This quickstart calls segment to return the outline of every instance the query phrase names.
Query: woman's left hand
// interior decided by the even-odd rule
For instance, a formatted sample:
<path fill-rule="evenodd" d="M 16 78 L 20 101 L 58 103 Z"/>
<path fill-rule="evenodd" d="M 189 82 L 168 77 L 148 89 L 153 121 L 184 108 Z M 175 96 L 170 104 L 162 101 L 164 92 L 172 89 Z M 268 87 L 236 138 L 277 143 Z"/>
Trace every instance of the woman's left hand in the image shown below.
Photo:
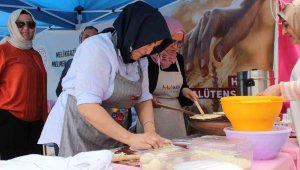
<path fill-rule="evenodd" d="M 160 136 L 160 135 L 155 132 L 146 132 L 144 133 L 147 137 L 147 141 L 151 143 L 153 149 L 154 148 L 159 148 L 163 146 L 164 143 L 165 145 L 166 141 L 170 141 L 169 140 L 165 138 Z M 151 140 L 152 142 L 152 143 L 150 142 Z"/>
<path fill-rule="evenodd" d="M 146 133 L 136 134 L 131 134 L 129 139 L 127 143 L 125 144 L 127 144 L 132 148 L 141 150 L 154 149 L 162 147 L 165 142 L 170 141 L 158 135 L 157 133 L 153 132 L 144 132 Z"/>
<path fill-rule="evenodd" d="M 184 96 L 192 101 L 198 100 L 199 98 L 199 96 L 195 93 L 197 92 L 190 90 L 192 89 L 187 88 L 183 88 L 182 91 L 182 93 Z"/>

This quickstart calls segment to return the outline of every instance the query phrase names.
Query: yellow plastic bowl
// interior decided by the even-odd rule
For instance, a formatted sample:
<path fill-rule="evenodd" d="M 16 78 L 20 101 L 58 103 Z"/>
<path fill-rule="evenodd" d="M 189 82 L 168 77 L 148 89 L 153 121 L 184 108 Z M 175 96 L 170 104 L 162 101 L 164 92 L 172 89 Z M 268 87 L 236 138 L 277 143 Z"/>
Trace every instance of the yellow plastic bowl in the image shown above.
<path fill-rule="evenodd" d="M 273 127 L 275 121 L 281 111 L 283 102 L 281 97 L 275 96 L 230 96 L 221 98 L 221 105 L 224 113 L 231 123 L 234 130 L 239 131 L 271 131 Z"/>

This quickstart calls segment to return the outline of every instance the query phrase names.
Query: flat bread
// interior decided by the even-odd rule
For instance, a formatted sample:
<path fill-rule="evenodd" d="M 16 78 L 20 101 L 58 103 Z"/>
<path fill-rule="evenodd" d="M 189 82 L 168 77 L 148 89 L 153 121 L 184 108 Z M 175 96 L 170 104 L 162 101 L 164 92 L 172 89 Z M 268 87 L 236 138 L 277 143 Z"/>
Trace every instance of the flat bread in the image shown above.
<path fill-rule="evenodd" d="M 200 115 L 202 114 L 197 114 L 195 115 L 190 117 L 190 119 L 204 120 L 218 118 L 223 116 L 224 115 L 216 114 L 208 114 Z"/>
<path fill-rule="evenodd" d="M 213 112 L 213 114 L 221 115 L 225 115 L 225 113 L 223 112 Z"/>
<path fill-rule="evenodd" d="M 113 162 L 125 161 L 130 160 L 138 160 L 140 159 L 140 155 L 127 155 L 123 153 L 119 153 L 117 154 L 113 154 L 112 161 Z"/>

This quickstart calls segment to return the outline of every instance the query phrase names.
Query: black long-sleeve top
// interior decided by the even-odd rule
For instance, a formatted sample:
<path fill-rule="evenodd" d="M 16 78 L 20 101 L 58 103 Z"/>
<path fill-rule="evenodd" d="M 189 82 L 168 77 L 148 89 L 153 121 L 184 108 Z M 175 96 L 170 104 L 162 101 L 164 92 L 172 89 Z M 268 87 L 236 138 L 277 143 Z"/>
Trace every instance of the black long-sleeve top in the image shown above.
<path fill-rule="evenodd" d="M 62 79 L 64 78 L 68 71 L 71 65 L 73 59 L 69 59 L 66 63 L 61 75 L 60 80 L 59 79 L 58 85 L 56 89 L 56 93 L 57 97 L 59 96 L 62 91 Z"/>
<path fill-rule="evenodd" d="M 180 69 L 183 80 L 183 84 L 180 90 L 180 93 L 178 99 L 181 106 L 189 106 L 193 104 L 194 103 L 187 98 L 183 96 L 182 91 L 183 88 L 189 88 L 189 87 L 186 80 L 184 66 L 184 60 L 182 55 L 178 53 L 177 54 L 177 60 L 179 64 Z M 152 95 L 155 89 L 157 84 L 157 83 L 159 71 L 159 68 L 157 64 L 149 57 L 148 56 L 148 61 L 149 65 L 148 68 L 149 86 L 149 90 Z M 163 69 L 163 71 L 170 72 L 178 71 L 176 63 L 175 63 L 166 69 Z"/>

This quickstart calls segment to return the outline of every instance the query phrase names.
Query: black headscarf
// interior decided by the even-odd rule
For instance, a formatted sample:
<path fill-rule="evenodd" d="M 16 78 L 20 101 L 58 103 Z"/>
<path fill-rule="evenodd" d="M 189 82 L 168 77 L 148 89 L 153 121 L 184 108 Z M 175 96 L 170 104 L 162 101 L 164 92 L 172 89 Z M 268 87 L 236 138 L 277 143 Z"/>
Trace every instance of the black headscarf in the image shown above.
<path fill-rule="evenodd" d="M 117 48 L 120 49 L 121 55 L 125 64 L 136 62 L 131 59 L 131 52 L 134 50 L 159 40 L 164 40 L 162 44 L 155 48 L 151 53 L 156 53 L 160 52 L 166 48 L 166 47 L 172 43 L 172 39 L 167 25 L 163 17 L 160 12 L 144 2 L 139 1 L 125 7 L 113 24 L 114 28 L 116 29 L 117 37 Z"/>

